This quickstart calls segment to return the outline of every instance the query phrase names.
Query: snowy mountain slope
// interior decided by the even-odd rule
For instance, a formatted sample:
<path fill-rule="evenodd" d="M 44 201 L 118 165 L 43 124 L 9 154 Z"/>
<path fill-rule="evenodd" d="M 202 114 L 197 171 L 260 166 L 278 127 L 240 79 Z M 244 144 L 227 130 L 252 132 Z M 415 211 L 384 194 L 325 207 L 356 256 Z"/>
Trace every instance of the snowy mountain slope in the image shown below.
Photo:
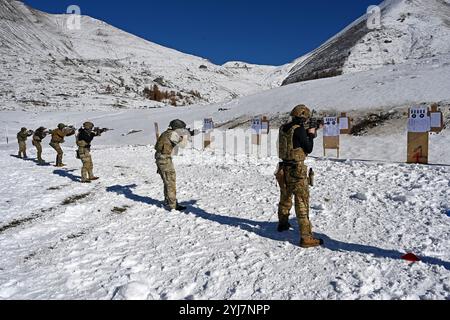
<path fill-rule="evenodd" d="M 77 112 L 15 112 L 3 111 L 0 120 L 0 127 L 3 132 L 7 127 L 10 141 L 15 141 L 15 133 L 23 126 L 34 129 L 42 125 L 52 129 L 60 122 L 79 126 L 86 120 L 93 120 L 97 125 L 117 129 L 107 134 L 111 139 L 110 143 L 116 145 L 141 144 L 145 145 L 154 143 L 154 132 L 153 123 L 158 122 L 161 130 L 167 126 L 171 120 L 178 118 L 185 120 L 191 127 L 196 121 L 199 128 L 204 118 L 212 117 L 217 124 L 234 123 L 243 123 L 248 126 L 247 122 L 252 116 L 265 115 L 274 121 L 288 114 L 295 105 L 304 103 L 319 112 L 330 115 L 346 111 L 352 118 L 365 117 L 373 113 L 397 112 L 401 118 L 396 127 L 388 127 L 380 134 L 387 137 L 398 134 L 398 130 L 406 130 L 407 118 L 404 114 L 410 106 L 424 104 L 439 103 L 448 118 L 450 114 L 450 59 L 440 59 L 434 58 L 419 65 L 415 63 L 394 67 L 388 66 L 375 70 L 289 85 L 238 99 L 231 102 L 212 105 L 183 107 L 178 108 L 166 107 L 149 110 L 110 110 L 99 112 L 87 112 L 80 107 Z M 143 130 L 131 136 L 125 136 L 130 130 Z M 90 105 L 91 101 L 80 97 L 81 104 Z M 92 101 L 92 106 L 98 106 L 99 101 Z M 5 142 L 3 133 L 0 141 Z M 398 157 L 395 161 L 404 161 Z"/>
<path fill-rule="evenodd" d="M 294 66 L 283 83 L 288 84 L 313 79 L 321 78 L 354 72 L 371 70 L 387 65 L 397 65 L 412 60 L 437 57 L 450 53 L 450 2 L 441 0 L 386 0 L 380 6 L 382 14 L 381 29 L 368 29 L 367 24 L 367 15 L 363 16 L 313 52 L 308 59 Z"/>
<path fill-rule="evenodd" d="M 375 111 L 381 111 L 388 112 L 397 108 L 403 111 L 414 105 L 436 103 L 440 102 L 445 110 L 449 110 L 450 102 L 450 55 L 435 58 L 413 61 L 396 66 L 385 66 L 375 70 L 367 71 L 330 78 L 310 81 L 288 85 L 237 99 L 228 103 L 216 104 L 217 108 L 229 109 L 225 112 L 216 112 L 211 115 L 219 121 L 226 121 L 233 117 L 249 117 L 257 115 L 267 115 L 273 118 L 279 113 L 286 114 L 290 112 L 294 106 L 303 103 L 316 110 L 332 114 L 341 112 L 370 114 Z"/>
<path fill-rule="evenodd" d="M 153 149 L 148 147 L 101 148 L 97 144 L 93 152 L 96 173 L 103 178 L 97 184 L 85 185 L 77 183 L 80 164 L 74 157 L 67 157 L 68 168 L 63 170 L 37 166 L 32 162 L 22 161 L 9 156 L 15 149 L 2 149 L 0 156 L 1 177 L 0 226 L 0 299 L 283 299 L 448 299 L 450 290 L 450 219 L 444 212 L 449 209 L 449 168 L 438 166 L 414 166 L 353 161 L 309 160 L 307 164 L 315 168 L 317 185 L 312 189 L 311 214 L 315 232 L 326 240 L 325 248 L 305 250 L 299 248 L 296 219 L 291 220 L 295 230 L 281 234 L 276 232 L 278 192 L 273 174 L 278 159 L 250 160 L 246 157 L 226 158 L 192 151 L 174 160 L 178 169 L 179 199 L 190 206 L 187 213 L 168 212 L 161 208 L 162 186 L 152 161 Z M 421 256 L 422 262 L 411 264 L 399 258 L 409 251 Z M 48 148 L 44 153 L 44 158 L 50 159 L 54 154 Z"/>
<path fill-rule="evenodd" d="M 277 67 L 252 65 L 241 63 L 242 69 L 238 69 L 230 65 L 217 66 L 204 59 L 189 55 L 151 43 L 113 27 L 101 21 L 85 16 L 81 17 L 81 30 L 68 30 L 67 25 L 68 15 L 51 15 L 30 8 L 18 1 L 0 0 L 0 65 L 2 89 L 0 89 L 0 103 L 2 107 L 17 108 L 28 108 L 45 107 L 55 109 L 69 109 L 83 103 L 77 99 L 81 95 L 88 99 L 98 100 L 102 106 L 131 107 L 154 106 L 159 104 L 147 101 L 142 96 L 143 88 L 157 84 L 163 91 L 174 91 L 177 95 L 178 105 L 197 103 L 217 102 L 230 99 L 269 88 L 280 83 L 285 74 L 280 74 Z M 70 97 L 70 103 L 64 97 Z"/>

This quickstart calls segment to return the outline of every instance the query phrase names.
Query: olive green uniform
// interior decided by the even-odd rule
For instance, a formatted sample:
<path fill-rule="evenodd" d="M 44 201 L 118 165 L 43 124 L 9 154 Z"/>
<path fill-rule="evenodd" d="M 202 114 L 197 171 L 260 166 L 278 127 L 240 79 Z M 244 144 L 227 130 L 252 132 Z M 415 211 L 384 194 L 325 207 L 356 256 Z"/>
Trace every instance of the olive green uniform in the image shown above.
<path fill-rule="evenodd" d="M 61 129 L 59 128 L 52 131 L 52 136 L 51 140 L 50 145 L 57 153 L 56 162 L 56 166 L 59 167 L 63 167 L 64 165 L 62 161 L 63 161 L 63 157 L 64 153 L 60 145 L 65 142 L 64 139 L 66 136 L 70 136 L 74 134 L 75 134 L 75 130 L 70 128 Z"/>
<path fill-rule="evenodd" d="M 27 158 L 26 149 L 26 144 L 28 137 L 30 137 L 33 133 L 30 131 L 22 130 L 18 133 L 17 134 L 17 138 L 19 146 L 18 157 L 21 158 Z"/>
<path fill-rule="evenodd" d="M 94 168 L 89 145 L 84 141 L 79 141 L 77 140 L 78 151 L 78 155 L 81 161 L 82 161 L 82 165 L 81 174 L 82 182 L 88 182 L 95 179 L 96 178 L 93 173 Z"/>
<path fill-rule="evenodd" d="M 169 208 L 173 209 L 177 209 L 176 181 L 176 174 L 172 159 L 172 153 L 176 145 L 181 142 L 180 136 L 173 130 L 169 129 L 160 136 L 155 147 L 156 151 L 155 160 L 156 158 L 156 164 L 158 169 L 158 173 L 161 177 L 163 181 L 164 187 L 164 191 L 165 203 Z"/>
<path fill-rule="evenodd" d="M 42 140 L 47 136 L 47 132 L 46 131 L 37 129 L 34 133 L 32 143 L 35 147 L 37 151 L 37 158 L 39 163 L 44 163 L 44 161 L 42 158 Z"/>
<path fill-rule="evenodd" d="M 300 230 L 300 235 L 303 242 L 313 238 L 312 229 L 309 217 L 309 200 L 310 196 L 309 191 L 308 169 L 304 162 L 307 156 L 301 148 L 294 149 L 293 144 L 293 137 L 295 130 L 300 126 L 293 126 L 287 133 L 280 129 L 279 148 L 279 156 L 283 161 L 279 166 L 276 176 L 280 189 L 281 193 L 278 213 L 280 224 L 284 225 L 288 225 L 290 211 L 293 205 L 292 200 L 295 202 L 295 210 Z"/>

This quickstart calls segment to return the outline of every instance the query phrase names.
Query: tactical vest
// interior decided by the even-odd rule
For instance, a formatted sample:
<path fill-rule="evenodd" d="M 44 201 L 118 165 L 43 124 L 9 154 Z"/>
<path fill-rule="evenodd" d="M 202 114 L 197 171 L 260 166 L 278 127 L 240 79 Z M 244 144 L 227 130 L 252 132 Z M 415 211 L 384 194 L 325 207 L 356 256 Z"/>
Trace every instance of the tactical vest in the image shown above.
<path fill-rule="evenodd" d="M 51 142 L 54 143 L 64 143 L 64 140 L 65 134 L 61 129 L 57 129 L 52 131 L 52 137 Z"/>
<path fill-rule="evenodd" d="M 42 131 L 36 131 L 34 135 L 33 136 L 33 141 L 38 142 L 42 142 L 42 141 L 46 136 L 46 134 Z"/>
<path fill-rule="evenodd" d="M 301 127 L 298 125 L 294 125 L 289 131 L 285 132 L 283 131 L 283 127 L 280 128 L 279 139 L 279 158 L 287 162 L 304 162 L 306 159 L 306 155 L 302 148 L 294 149 L 293 141 L 294 133 L 296 129 Z"/>
<path fill-rule="evenodd" d="M 22 142 L 26 142 L 28 137 L 28 133 L 26 131 L 25 133 L 19 132 L 17 135 L 17 137 L 18 141 Z"/>
<path fill-rule="evenodd" d="M 168 130 L 162 134 L 158 140 L 155 147 L 157 154 L 159 154 L 165 156 L 171 156 L 174 148 L 170 138 L 171 138 L 171 136 L 174 131 L 170 130 Z"/>

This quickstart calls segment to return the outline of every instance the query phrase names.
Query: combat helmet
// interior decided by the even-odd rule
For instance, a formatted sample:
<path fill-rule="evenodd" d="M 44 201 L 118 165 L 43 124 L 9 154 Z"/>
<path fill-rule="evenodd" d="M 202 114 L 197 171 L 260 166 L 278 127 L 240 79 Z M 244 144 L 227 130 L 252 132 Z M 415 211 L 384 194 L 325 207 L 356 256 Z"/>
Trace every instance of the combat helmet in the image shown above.
<path fill-rule="evenodd" d="M 292 111 L 290 115 L 291 117 L 298 118 L 302 118 L 309 119 L 311 116 L 311 110 L 305 105 L 297 105 Z"/>
<path fill-rule="evenodd" d="M 58 129 L 62 130 L 67 127 L 65 124 L 61 123 L 59 124 L 58 125 Z"/>
<path fill-rule="evenodd" d="M 181 129 L 185 129 L 187 127 L 186 123 L 178 119 L 170 122 L 169 127 L 174 130 Z"/>
<path fill-rule="evenodd" d="M 27 128 L 23 127 L 22 129 L 21 127 L 21 132 L 23 132 L 27 131 Z"/>
<path fill-rule="evenodd" d="M 94 124 L 91 122 L 86 122 L 83 124 L 83 128 L 88 129 L 86 130 L 90 130 L 94 129 Z"/>

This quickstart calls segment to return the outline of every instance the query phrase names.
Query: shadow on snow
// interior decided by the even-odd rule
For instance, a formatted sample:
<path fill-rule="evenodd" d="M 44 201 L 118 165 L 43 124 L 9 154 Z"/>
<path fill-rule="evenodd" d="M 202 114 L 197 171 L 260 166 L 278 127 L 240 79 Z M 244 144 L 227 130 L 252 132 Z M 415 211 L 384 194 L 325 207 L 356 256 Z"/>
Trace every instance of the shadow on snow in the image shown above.
<path fill-rule="evenodd" d="M 81 181 L 80 177 L 74 175 L 71 173 L 77 171 L 75 170 L 67 170 L 57 169 L 59 170 L 55 170 L 52 172 L 56 175 L 58 175 L 65 178 L 69 178 L 71 180 L 75 182 L 79 182 Z"/>
<path fill-rule="evenodd" d="M 192 214 L 200 218 L 224 225 L 238 228 L 275 241 L 289 242 L 295 245 L 300 241 L 293 232 L 280 233 L 276 231 L 278 222 L 264 222 L 235 217 L 226 216 L 210 213 L 202 209 L 195 206 L 198 201 L 194 200 L 180 204 L 188 206 L 185 212 L 187 214 Z M 393 259 L 400 260 L 404 253 L 394 250 L 388 250 L 372 246 L 342 242 L 331 238 L 323 234 L 316 233 L 316 236 L 324 240 L 325 243 L 323 247 L 334 252 L 347 252 L 371 255 L 377 258 Z M 106 188 L 107 192 L 113 192 L 124 196 L 133 201 L 164 208 L 163 202 L 135 194 L 132 190 L 138 186 L 134 183 L 133 185 L 123 186 L 118 185 Z M 450 262 L 444 261 L 437 258 L 425 257 L 421 256 L 421 261 L 428 264 L 444 267 L 445 269 L 450 270 Z M 297 225 L 294 218 L 291 224 Z"/>

